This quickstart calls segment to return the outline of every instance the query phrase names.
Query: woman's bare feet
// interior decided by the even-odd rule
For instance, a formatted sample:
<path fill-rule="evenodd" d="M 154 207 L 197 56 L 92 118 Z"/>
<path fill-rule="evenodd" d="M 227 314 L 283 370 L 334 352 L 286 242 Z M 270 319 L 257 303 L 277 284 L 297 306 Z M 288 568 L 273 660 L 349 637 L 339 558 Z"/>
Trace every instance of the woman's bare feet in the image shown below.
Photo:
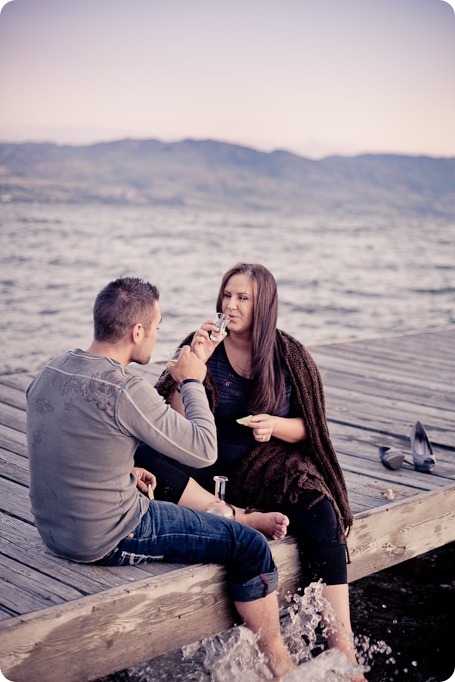
<path fill-rule="evenodd" d="M 260 512 L 256 511 L 248 512 L 242 509 L 236 508 L 236 520 L 241 523 L 257 530 L 261 532 L 265 535 L 274 539 L 282 539 L 286 536 L 289 520 L 287 516 L 279 512 Z"/>

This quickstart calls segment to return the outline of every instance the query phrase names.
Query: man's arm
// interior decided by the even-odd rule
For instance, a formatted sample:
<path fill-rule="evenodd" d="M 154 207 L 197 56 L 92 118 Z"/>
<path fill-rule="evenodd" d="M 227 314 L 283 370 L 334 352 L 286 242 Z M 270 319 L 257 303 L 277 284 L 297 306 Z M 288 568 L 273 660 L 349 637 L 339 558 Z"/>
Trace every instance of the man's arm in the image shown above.
<path fill-rule="evenodd" d="M 158 451 L 180 462 L 200 469 L 214 463 L 217 458 L 217 444 L 215 423 L 202 382 L 206 372 L 206 366 L 186 347 L 182 352 L 178 362 L 168 368 L 174 377 L 180 384 L 180 393 L 185 409 L 186 416 L 182 416 L 170 407 L 158 393 L 154 387 L 146 381 L 137 377 L 128 382 L 122 393 L 117 410 L 117 424 L 122 431 L 149 445 Z"/>

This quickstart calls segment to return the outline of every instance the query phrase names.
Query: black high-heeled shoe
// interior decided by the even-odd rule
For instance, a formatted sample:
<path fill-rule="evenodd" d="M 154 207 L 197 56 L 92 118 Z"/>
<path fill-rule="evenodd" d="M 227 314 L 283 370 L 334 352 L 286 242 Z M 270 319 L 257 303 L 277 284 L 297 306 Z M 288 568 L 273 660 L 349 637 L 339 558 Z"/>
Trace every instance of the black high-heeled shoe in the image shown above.
<path fill-rule="evenodd" d="M 385 446 L 381 446 L 378 448 L 379 452 L 379 456 L 382 463 L 385 467 L 391 470 L 398 470 L 402 465 L 405 460 L 405 456 L 399 449 L 391 447 Z"/>
<path fill-rule="evenodd" d="M 417 421 L 412 430 L 410 438 L 412 449 L 412 454 L 415 470 L 421 472 L 430 473 L 434 468 L 436 460 L 432 448 L 424 427 L 420 421 Z"/>

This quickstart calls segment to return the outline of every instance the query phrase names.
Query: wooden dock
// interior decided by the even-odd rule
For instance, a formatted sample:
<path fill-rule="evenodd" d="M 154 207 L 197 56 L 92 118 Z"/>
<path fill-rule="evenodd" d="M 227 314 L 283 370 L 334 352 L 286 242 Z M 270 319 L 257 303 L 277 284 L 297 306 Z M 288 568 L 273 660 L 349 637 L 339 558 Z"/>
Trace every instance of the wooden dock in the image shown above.
<path fill-rule="evenodd" d="M 236 618 L 225 594 L 223 569 L 214 565 L 182 566 L 158 563 L 141 566 L 111 568 L 79 565 L 53 557 L 43 546 L 33 523 L 28 497 L 28 473 L 25 428 L 25 390 L 33 376 L 25 373 L 0 376 L 0 503 L 2 584 L 0 606 L 0 671 L 11 681 L 81 682 L 95 679 L 232 627 Z M 455 540 L 455 449 L 454 426 L 455 326 L 433 331 L 319 345 L 310 348 L 323 376 L 331 435 L 345 473 L 355 521 L 349 540 L 350 555 L 349 580 L 355 580 Z M 409 467 L 390 472 L 378 461 L 379 445 L 394 445 L 410 455 L 410 431 L 417 419 L 424 423 L 438 461 L 432 474 L 418 473 Z M 280 572 L 280 597 L 296 589 L 300 572 L 293 538 L 270 543 Z M 153 381 L 162 366 L 152 364 L 145 371 Z M 393 502 L 383 496 L 391 488 L 394 498 Z"/>

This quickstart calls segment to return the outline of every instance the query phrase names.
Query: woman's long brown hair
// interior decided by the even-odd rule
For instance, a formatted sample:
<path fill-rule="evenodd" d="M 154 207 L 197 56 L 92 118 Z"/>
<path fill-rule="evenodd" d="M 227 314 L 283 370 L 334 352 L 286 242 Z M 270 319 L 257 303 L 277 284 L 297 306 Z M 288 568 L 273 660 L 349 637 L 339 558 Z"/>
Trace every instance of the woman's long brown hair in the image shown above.
<path fill-rule="evenodd" d="M 223 276 L 217 300 L 217 311 L 222 310 L 223 295 L 229 279 L 235 275 L 245 275 L 249 277 L 253 286 L 253 313 L 252 336 L 251 371 L 252 387 L 249 398 L 249 407 L 252 413 L 264 413 L 273 414 L 282 400 L 284 388 L 284 369 L 277 350 L 276 331 L 278 312 L 278 300 L 277 285 L 274 277 L 270 271 L 262 265 L 254 263 L 238 263 L 228 270 Z"/>

